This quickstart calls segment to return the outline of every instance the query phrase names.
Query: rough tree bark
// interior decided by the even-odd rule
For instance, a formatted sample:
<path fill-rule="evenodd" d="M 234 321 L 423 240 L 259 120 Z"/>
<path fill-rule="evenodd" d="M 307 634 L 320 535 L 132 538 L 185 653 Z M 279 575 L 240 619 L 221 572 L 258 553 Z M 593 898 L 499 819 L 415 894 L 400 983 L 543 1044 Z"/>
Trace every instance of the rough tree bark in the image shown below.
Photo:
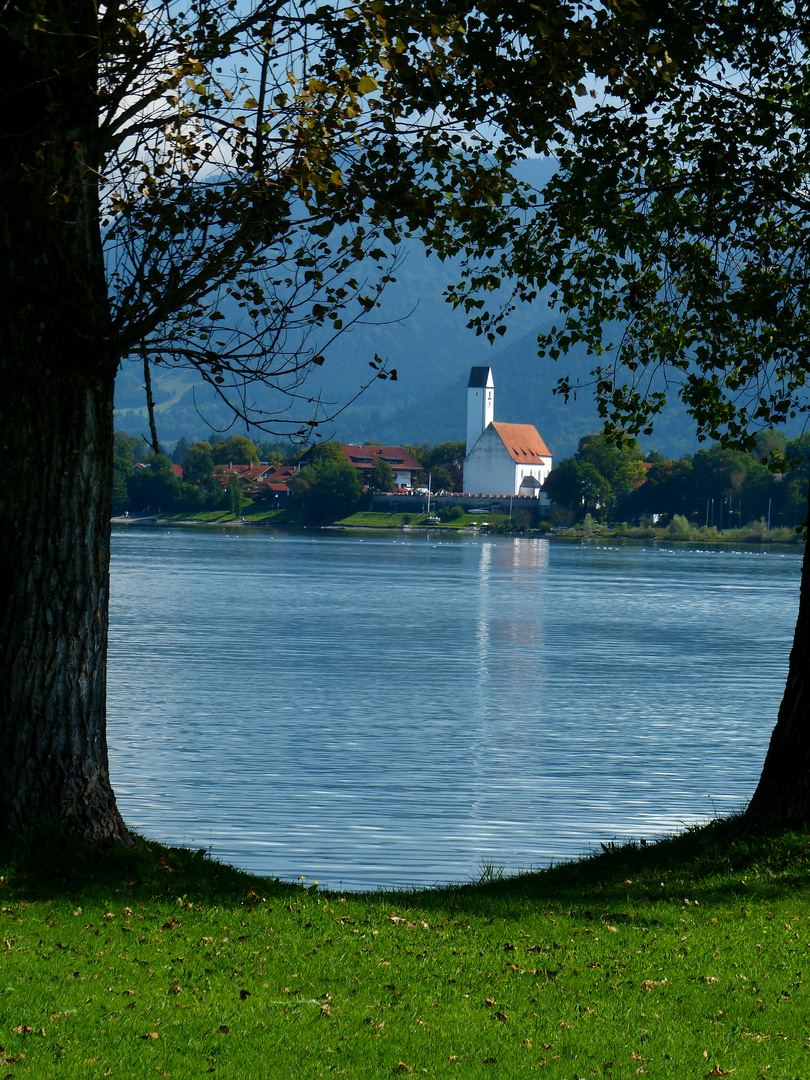
<path fill-rule="evenodd" d="M 93 842 L 130 840 L 110 787 L 105 726 L 114 381 L 117 361 L 108 344 L 109 313 L 99 230 L 97 181 L 96 12 L 92 0 L 48 0 L 48 33 L 30 34 L 30 12 L 19 16 L 8 5 L 0 18 L 0 100 L 6 132 L 0 143 L 0 282 L 6 315 L 0 322 L 1 431 L 3 462 L 0 496 L 0 812 L 0 832 L 17 831 L 41 819 L 63 820 Z"/>
<path fill-rule="evenodd" d="M 801 580 L 798 617 L 789 662 L 787 682 L 759 782 L 741 822 L 742 831 L 762 833 L 777 832 L 784 829 L 804 829 L 810 822 L 810 684 L 810 545 L 805 544 Z M 810 501 L 807 515 L 810 522 Z"/>

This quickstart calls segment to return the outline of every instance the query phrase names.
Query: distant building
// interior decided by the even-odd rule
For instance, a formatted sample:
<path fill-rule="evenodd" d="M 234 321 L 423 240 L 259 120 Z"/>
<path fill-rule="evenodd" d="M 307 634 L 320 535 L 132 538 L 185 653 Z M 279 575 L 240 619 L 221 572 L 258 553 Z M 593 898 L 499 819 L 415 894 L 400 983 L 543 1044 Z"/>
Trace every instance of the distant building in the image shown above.
<path fill-rule="evenodd" d="M 178 478 L 182 480 L 184 475 L 184 470 L 179 464 L 172 464 L 171 469 Z M 152 468 L 151 463 L 138 462 L 134 464 L 133 468 L 136 470 L 144 470 Z"/>
<path fill-rule="evenodd" d="M 401 447 L 368 445 L 342 445 L 341 450 L 345 459 L 359 471 L 364 485 L 368 483 L 368 476 L 377 460 L 381 459 L 389 464 L 393 472 L 396 486 L 400 488 L 407 488 L 412 486 L 414 474 L 422 471 L 421 465 Z"/>
<path fill-rule="evenodd" d="M 494 381 L 490 367 L 472 367 L 468 386 L 467 411 L 467 439 L 464 466 L 464 491 L 478 495 L 512 495 L 540 497 L 542 487 L 552 467 L 552 455 L 535 427 L 531 425 L 502 423 L 494 420 Z"/>
<path fill-rule="evenodd" d="M 232 477 L 237 476 L 242 483 L 243 492 L 251 498 L 288 496 L 293 493 L 286 483 L 297 472 L 297 465 L 277 467 L 266 463 L 254 464 L 229 464 L 216 465 L 214 469 L 214 478 L 222 487 L 227 487 Z"/>
<path fill-rule="evenodd" d="M 232 475 L 236 475 L 247 484 L 257 484 L 264 481 L 275 471 L 273 466 L 266 464 L 230 464 L 217 464 L 214 469 L 214 477 L 222 486 L 227 486 Z"/>

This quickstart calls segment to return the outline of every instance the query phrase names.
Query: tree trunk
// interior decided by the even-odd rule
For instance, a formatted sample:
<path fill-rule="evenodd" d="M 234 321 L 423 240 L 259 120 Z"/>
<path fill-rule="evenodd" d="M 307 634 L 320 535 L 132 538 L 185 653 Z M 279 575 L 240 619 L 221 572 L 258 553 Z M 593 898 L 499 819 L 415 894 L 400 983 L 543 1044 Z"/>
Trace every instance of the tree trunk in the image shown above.
<path fill-rule="evenodd" d="M 810 822 L 810 546 L 806 543 L 802 569 L 798 617 L 790 656 L 787 683 L 759 782 L 741 823 L 743 832 L 769 833 L 791 828 L 802 829 Z"/>
<path fill-rule="evenodd" d="M 97 188 L 96 17 L 92 0 L 48 0 L 47 34 L 37 30 L 25 3 L 6 10 L 0 19 L 0 90 L 6 134 L 0 145 L 0 280 L 6 316 L 0 321 L 0 433 L 3 441 L 0 510 L 0 832 L 18 831 L 42 819 L 61 820 L 93 842 L 130 841 L 110 787 L 106 738 L 106 671 L 108 623 L 110 510 L 113 454 L 113 391 L 117 361 L 109 346 L 109 314 L 100 237 Z"/>

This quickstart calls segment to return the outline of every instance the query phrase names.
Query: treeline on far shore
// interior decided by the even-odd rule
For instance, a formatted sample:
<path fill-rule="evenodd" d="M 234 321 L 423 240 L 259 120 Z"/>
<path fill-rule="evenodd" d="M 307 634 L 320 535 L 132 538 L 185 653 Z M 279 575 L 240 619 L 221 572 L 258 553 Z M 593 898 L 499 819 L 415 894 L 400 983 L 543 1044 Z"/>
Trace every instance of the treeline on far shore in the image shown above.
<path fill-rule="evenodd" d="M 706 534 L 739 530 L 757 535 L 779 528 L 792 530 L 806 521 L 808 494 L 808 460 L 810 456 L 810 434 L 790 441 L 780 430 L 761 431 L 749 453 L 714 445 L 674 461 L 654 452 L 643 454 L 636 443 L 630 441 L 620 448 L 607 442 L 603 434 L 582 437 L 575 455 L 556 464 L 543 488 L 551 503 L 551 521 L 555 526 L 570 527 L 590 520 L 602 524 L 629 523 L 643 528 L 655 525 L 681 533 L 684 539 L 701 530 Z"/>
<path fill-rule="evenodd" d="M 644 454 L 635 441 L 613 446 L 602 433 L 583 436 L 574 455 L 557 463 L 543 487 L 549 504 L 532 511 L 516 508 L 512 516 L 491 515 L 487 528 L 511 531 L 569 532 L 590 537 L 603 532 L 639 538 L 666 536 L 678 540 L 716 542 L 720 536 L 732 542 L 790 541 L 807 518 L 810 434 L 790 440 L 778 430 L 760 432 L 749 453 L 713 445 L 675 461 L 653 451 Z M 265 462 L 279 467 L 299 460 L 309 448 L 282 442 L 256 442 L 245 436 L 212 436 L 193 445 L 181 440 L 171 453 L 155 453 L 144 440 L 118 432 L 115 439 L 113 514 L 148 514 L 266 518 L 277 516 L 280 500 L 263 498 L 237 475 L 220 467 Z M 282 499 L 286 521 L 333 523 L 361 515 L 366 524 L 397 526 L 396 515 L 365 514 L 365 496 L 356 470 L 341 456 L 339 444 L 326 442 L 307 454 L 307 465 L 287 482 L 295 497 Z M 406 448 L 428 468 L 415 481 L 423 485 L 432 477 L 432 489 L 463 490 L 463 443 L 447 443 Z M 471 524 L 458 506 L 435 509 L 444 527 L 464 527 Z M 395 483 L 390 468 L 373 477 L 373 490 L 390 490 Z"/>

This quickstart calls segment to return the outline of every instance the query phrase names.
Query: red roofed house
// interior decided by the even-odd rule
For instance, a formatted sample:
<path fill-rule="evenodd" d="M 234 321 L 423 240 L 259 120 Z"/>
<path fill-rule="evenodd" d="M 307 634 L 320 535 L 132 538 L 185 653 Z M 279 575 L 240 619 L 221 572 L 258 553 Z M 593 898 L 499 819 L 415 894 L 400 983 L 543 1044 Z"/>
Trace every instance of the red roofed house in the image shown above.
<path fill-rule="evenodd" d="M 420 464 L 401 447 L 368 445 L 342 445 L 341 450 L 345 459 L 359 471 L 364 484 L 368 483 L 368 475 L 376 461 L 381 458 L 391 466 L 397 487 L 404 488 L 411 487 L 413 474 L 422 471 Z"/>
<path fill-rule="evenodd" d="M 282 466 L 278 467 L 266 464 L 233 464 L 215 466 L 214 477 L 223 487 L 227 486 L 232 476 L 236 474 L 242 482 L 245 494 L 255 497 L 272 495 L 276 497 L 292 495 L 287 482 L 298 470 L 298 465 Z"/>
<path fill-rule="evenodd" d="M 266 479 L 274 470 L 273 466 L 265 464 L 221 464 L 214 467 L 214 476 L 223 486 L 227 486 L 231 475 L 235 474 L 248 484 L 256 484 Z"/>
<path fill-rule="evenodd" d="M 534 425 L 501 423 L 494 421 L 494 383 L 490 367 L 472 367 L 468 387 L 467 432 L 466 454 L 464 464 L 464 491 L 478 495 L 515 495 L 537 497 L 552 467 L 552 455 Z"/>

